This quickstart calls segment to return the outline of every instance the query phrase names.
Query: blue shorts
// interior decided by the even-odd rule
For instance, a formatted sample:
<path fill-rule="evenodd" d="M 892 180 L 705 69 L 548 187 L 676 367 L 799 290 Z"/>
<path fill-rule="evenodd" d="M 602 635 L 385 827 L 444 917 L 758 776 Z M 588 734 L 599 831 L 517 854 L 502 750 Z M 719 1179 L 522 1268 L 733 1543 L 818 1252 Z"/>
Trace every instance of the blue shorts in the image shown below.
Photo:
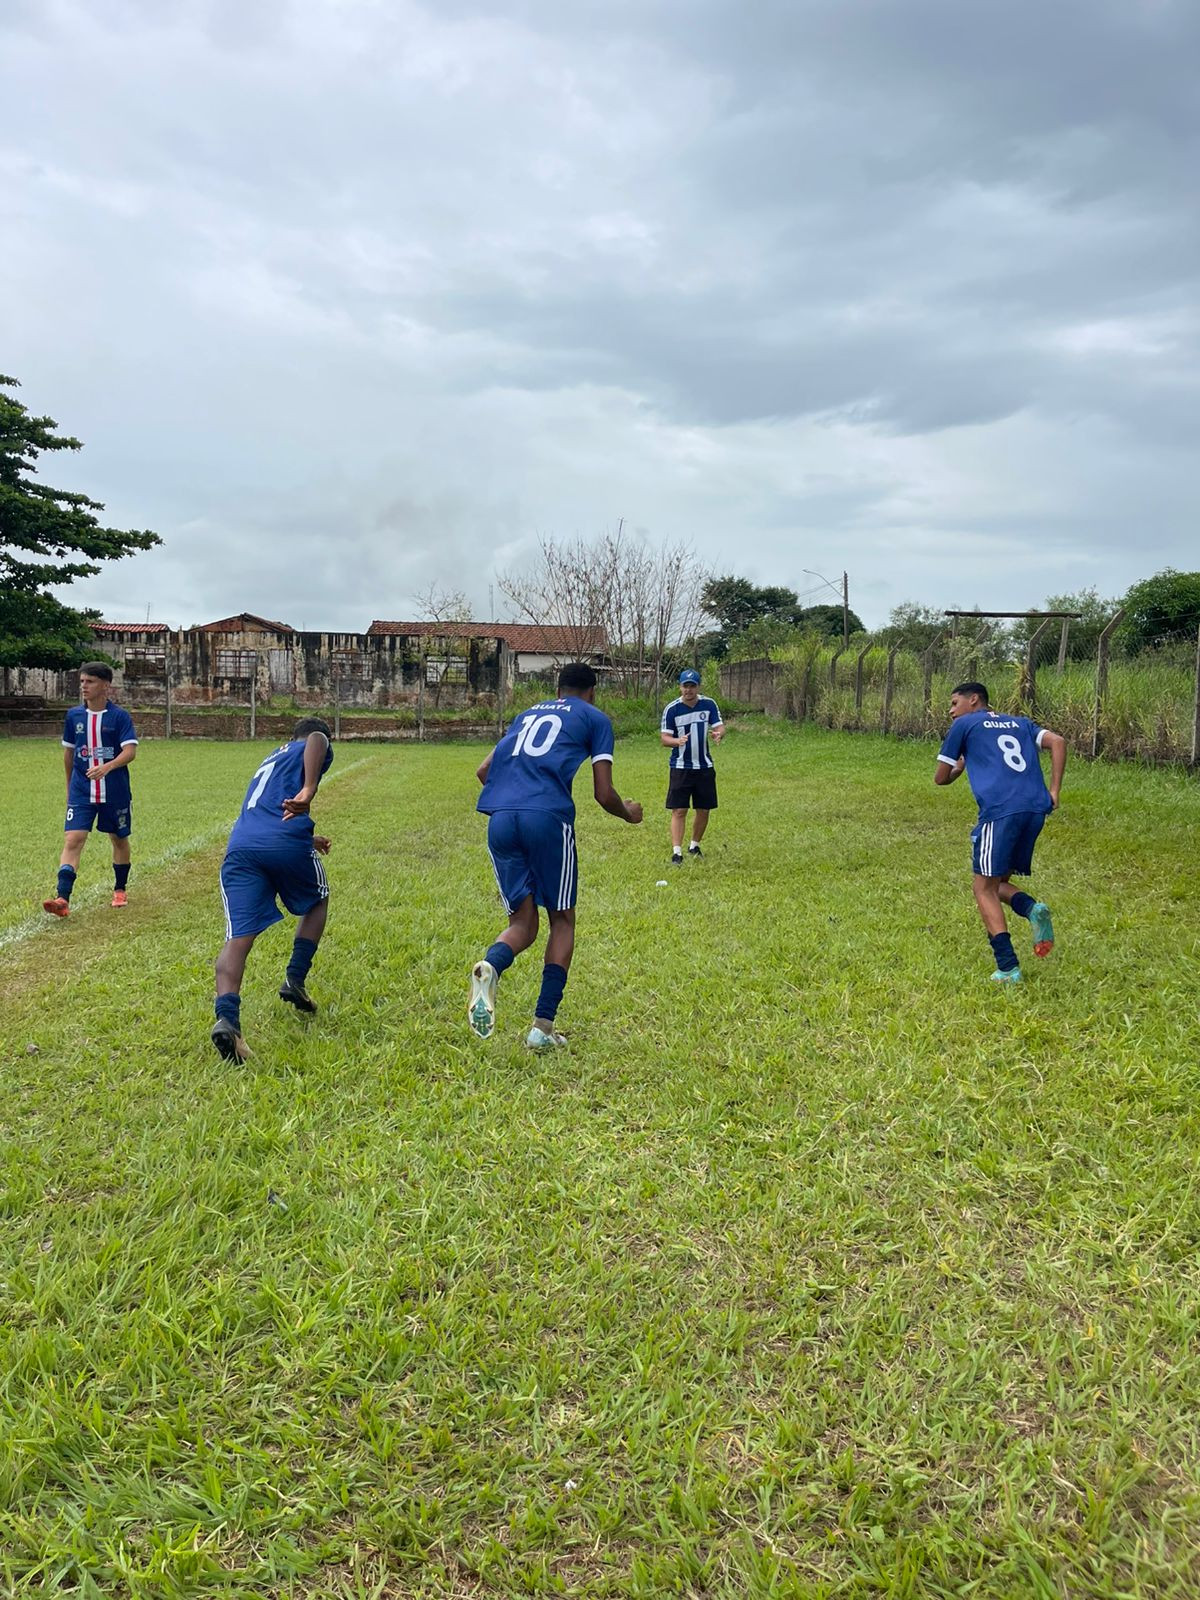
<path fill-rule="evenodd" d="M 488 817 L 488 848 L 502 900 L 510 916 L 531 893 L 538 904 L 549 910 L 566 910 L 575 906 L 578 874 L 573 823 L 556 814 L 544 811 L 499 811 Z"/>
<path fill-rule="evenodd" d="M 131 833 L 131 806 L 128 801 L 122 804 L 84 801 L 80 802 L 69 802 L 66 811 L 64 831 L 92 831 L 94 825 L 98 831 L 126 839 Z"/>
<path fill-rule="evenodd" d="M 1044 825 L 1046 812 L 1024 812 L 977 824 L 972 836 L 973 848 L 973 870 L 978 875 L 1001 878 L 1015 874 L 1027 875 L 1031 872 L 1034 847 Z"/>
<path fill-rule="evenodd" d="M 226 939 L 256 935 L 283 918 L 276 904 L 276 896 L 293 915 L 302 916 L 328 897 L 329 890 L 322 860 L 307 838 L 272 848 L 240 846 L 228 850 L 220 870 L 220 886 L 225 913 Z"/>

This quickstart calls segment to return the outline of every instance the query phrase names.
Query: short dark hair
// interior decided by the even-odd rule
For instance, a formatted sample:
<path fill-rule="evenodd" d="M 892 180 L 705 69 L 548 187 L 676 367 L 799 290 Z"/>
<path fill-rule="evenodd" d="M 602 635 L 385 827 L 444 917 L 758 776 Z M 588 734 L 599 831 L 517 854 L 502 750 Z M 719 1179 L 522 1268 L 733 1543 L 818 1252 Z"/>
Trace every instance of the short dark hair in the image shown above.
<path fill-rule="evenodd" d="M 293 739 L 305 738 L 309 734 L 315 732 L 323 734 L 327 740 L 332 740 L 332 735 L 328 724 L 322 719 L 313 717 L 299 719 L 293 730 Z"/>
<path fill-rule="evenodd" d="M 103 662 L 83 662 L 79 668 L 79 673 L 99 678 L 111 683 L 113 679 L 113 672 L 111 666 Z"/>
<path fill-rule="evenodd" d="M 576 662 L 563 665 L 558 676 L 558 688 L 585 691 L 595 687 L 598 680 L 595 671 L 585 663 Z"/>
<path fill-rule="evenodd" d="M 989 704 L 989 693 L 987 687 L 983 683 L 973 680 L 959 684 L 952 690 L 952 694 L 977 695 L 985 704 Z"/>

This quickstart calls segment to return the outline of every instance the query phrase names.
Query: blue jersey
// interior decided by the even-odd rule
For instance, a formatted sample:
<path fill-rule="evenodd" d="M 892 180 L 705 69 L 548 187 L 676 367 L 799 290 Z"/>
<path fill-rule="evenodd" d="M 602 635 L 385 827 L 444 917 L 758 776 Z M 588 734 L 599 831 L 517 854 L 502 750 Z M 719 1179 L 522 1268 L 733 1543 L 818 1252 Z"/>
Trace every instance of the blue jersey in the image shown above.
<path fill-rule="evenodd" d="M 495 747 L 477 809 L 487 815 L 502 811 L 540 811 L 554 813 L 569 822 L 575 818 L 572 785 L 576 772 L 588 757 L 594 762 L 613 760 L 614 736 L 610 719 L 592 704 L 576 695 L 536 705 L 516 718 Z"/>
<path fill-rule="evenodd" d="M 109 701 L 101 711 L 91 711 L 83 704 L 66 712 L 62 740 L 63 746 L 75 752 L 69 784 L 68 805 L 105 804 L 125 808 L 130 804 L 131 793 L 128 767 L 121 767 L 102 778 L 89 780 L 86 775 L 89 767 L 113 760 L 124 747 L 139 743 L 128 711 Z"/>
<path fill-rule="evenodd" d="M 229 847 L 277 844 L 294 839 L 308 845 L 314 830 L 312 819 L 308 814 L 284 819 L 282 801 L 295 795 L 303 787 L 305 738 L 298 738 L 282 745 L 263 761 L 252 778 L 229 840 Z M 328 745 L 321 770 L 323 776 L 333 761 L 333 749 Z"/>
<path fill-rule="evenodd" d="M 681 697 L 673 701 L 664 709 L 661 724 L 661 731 L 675 737 L 688 734 L 688 743 L 670 750 L 669 766 L 677 770 L 696 770 L 712 768 L 714 764 L 709 749 L 708 732 L 723 723 L 717 704 L 712 699 L 700 696 L 693 707 L 688 707 Z"/>
<path fill-rule="evenodd" d="M 1019 813 L 1049 813 L 1054 807 L 1043 777 L 1039 753 L 1044 729 L 1023 716 L 1012 716 L 987 708 L 959 716 L 951 725 L 937 759 L 953 766 L 964 755 L 969 783 L 979 807 L 979 822 L 988 822 Z"/>

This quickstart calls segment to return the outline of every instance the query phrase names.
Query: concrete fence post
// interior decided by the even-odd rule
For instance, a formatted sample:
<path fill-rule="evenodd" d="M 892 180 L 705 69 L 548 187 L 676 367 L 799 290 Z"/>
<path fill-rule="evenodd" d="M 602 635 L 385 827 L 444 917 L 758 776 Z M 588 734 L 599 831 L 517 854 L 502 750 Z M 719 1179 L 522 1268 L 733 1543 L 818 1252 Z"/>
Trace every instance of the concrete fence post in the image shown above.
<path fill-rule="evenodd" d="M 1111 636 L 1123 618 L 1125 609 L 1120 607 L 1100 633 L 1097 650 L 1097 661 L 1091 747 L 1091 754 L 1094 759 L 1099 754 L 1102 742 L 1101 733 L 1101 718 L 1107 686 L 1109 643 Z"/>
<path fill-rule="evenodd" d="M 165 738 L 169 740 L 172 736 L 173 727 L 171 689 L 171 666 L 169 644 L 164 659 L 165 716 L 164 723 Z"/>
<path fill-rule="evenodd" d="M 334 739 L 340 739 L 341 729 L 341 686 L 342 680 L 340 672 L 334 672 Z"/>
<path fill-rule="evenodd" d="M 856 713 L 861 711 L 863 696 L 863 666 L 866 656 L 873 647 L 869 642 L 857 655 L 855 666 L 855 705 Z"/>
<path fill-rule="evenodd" d="M 1194 698 L 1193 721 L 1190 761 L 1191 767 L 1196 767 L 1200 762 L 1200 630 L 1198 630 L 1196 661 Z"/>
<path fill-rule="evenodd" d="M 249 736 L 251 741 L 256 739 L 257 682 L 258 655 L 255 651 L 254 655 L 250 685 Z"/>
<path fill-rule="evenodd" d="M 1036 652 L 1038 643 L 1051 626 L 1053 619 L 1045 619 L 1030 637 L 1027 645 L 1024 678 L 1022 686 L 1023 698 L 1031 717 L 1036 707 Z"/>
<path fill-rule="evenodd" d="M 991 625 L 985 621 L 981 627 L 973 642 L 973 648 L 976 649 L 987 640 L 991 632 Z M 979 664 L 978 656 L 973 654 L 969 659 L 966 665 L 967 678 L 978 678 Z"/>
<path fill-rule="evenodd" d="M 419 654 L 419 671 L 417 705 L 418 729 L 418 742 L 424 742 L 425 734 L 425 691 L 427 668 L 427 659 L 426 652 L 423 646 Z"/>
<path fill-rule="evenodd" d="M 923 708 L 926 715 L 930 714 L 932 707 L 932 684 L 934 657 L 935 653 L 945 636 L 944 630 L 938 634 L 930 643 L 922 655 L 923 679 Z"/>
<path fill-rule="evenodd" d="M 890 728 L 892 700 L 894 690 L 895 662 L 897 654 L 903 645 L 903 640 L 898 640 L 890 647 L 888 652 L 881 718 L 881 731 L 886 734 Z"/>
<path fill-rule="evenodd" d="M 843 653 L 845 653 L 845 646 L 837 648 L 833 653 L 829 665 L 829 680 L 830 686 L 836 688 L 836 670 L 838 661 Z"/>
<path fill-rule="evenodd" d="M 1060 677 L 1065 671 L 1067 658 L 1070 618 L 1064 618 L 1062 622 L 1057 663 L 1057 673 Z"/>

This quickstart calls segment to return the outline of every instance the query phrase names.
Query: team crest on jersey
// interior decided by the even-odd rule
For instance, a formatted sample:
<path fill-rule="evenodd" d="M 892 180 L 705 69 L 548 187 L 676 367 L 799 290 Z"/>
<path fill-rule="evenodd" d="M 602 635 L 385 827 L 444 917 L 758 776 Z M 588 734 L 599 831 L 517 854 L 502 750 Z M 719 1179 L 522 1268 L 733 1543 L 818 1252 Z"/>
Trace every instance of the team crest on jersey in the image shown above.
<path fill-rule="evenodd" d="M 76 722 L 75 727 L 75 734 L 81 734 L 84 730 L 84 724 L 81 722 Z"/>

